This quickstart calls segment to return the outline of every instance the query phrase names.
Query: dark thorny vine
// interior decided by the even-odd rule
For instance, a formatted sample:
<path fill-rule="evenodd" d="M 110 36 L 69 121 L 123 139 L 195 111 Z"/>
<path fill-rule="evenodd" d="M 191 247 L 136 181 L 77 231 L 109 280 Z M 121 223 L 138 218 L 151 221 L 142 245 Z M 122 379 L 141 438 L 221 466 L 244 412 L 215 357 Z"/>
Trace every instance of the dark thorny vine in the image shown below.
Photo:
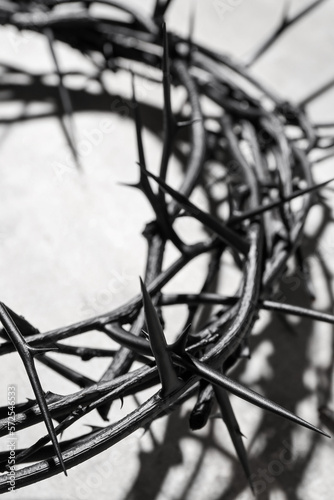
<path fill-rule="evenodd" d="M 311 123 L 306 110 L 307 104 L 327 90 L 333 82 L 303 100 L 298 106 L 283 100 L 252 75 L 249 69 L 283 33 L 325 1 L 314 1 L 292 18 L 286 12 L 281 23 L 246 62 L 240 62 L 195 43 L 192 36 L 185 39 L 167 31 L 163 17 L 171 1 L 158 0 L 151 17 L 146 17 L 121 2 L 106 0 L 75 1 L 71 0 L 0 0 L 0 24 L 22 30 L 31 30 L 46 37 L 58 81 L 56 114 L 60 115 L 66 139 L 79 169 L 75 130 L 73 126 L 73 93 L 67 89 L 55 47 L 56 42 L 60 41 L 81 52 L 95 64 L 97 81 L 101 83 L 104 72 L 130 71 L 132 80 L 132 105 L 138 152 L 132 188 L 139 189 L 151 205 L 156 218 L 146 226 L 144 234 L 148 244 L 146 268 L 136 296 L 120 307 L 89 319 L 47 332 L 40 332 L 17 312 L 0 302 L 1 338 L 0 355 L 16 351 L 23 363 L 37 399 L 16 405 L 16 431 L 44 421 L 47 431 L 32 447 L 17 451 L 16 463 L 24 466 L 16 471 L 16 488 L 28 485 L 71 468 L 110 447 L 141 427 L 147 428 L 154 420 L 177 408 L 190 398 L 197 397 L 188 422 L 192 430 L 206 425 L 216 403 L 251 487 L 251 473 L 242 434 L 228 395 L 233 394 L 259 407 L 319 433 L 326 434 L 290 411 L 231 378 L 230 373 L 240 358 L 249 355 L 249 341 L 260 310 L 264 309 L 334 324 L 333 315 L 277 300 L 275 291 L 290 258 L 295 259 L 307 278 L 309 269 L 303 251 L 303 228 L 308 213 L 313 204 L 325 204 L 320 192 L 332 179 L 317 185 L 313 180 L 312 165 L 333 154 L 333 138 L 327 134 L 327 144 L 322 134 L 333 125 Z M 146 67 L 160 68 L 160 82 L 163 93 L 163 143 L 159 175 L 154 175 L 147 164 L 142 135 L 142 105 L 136 97 L 136 78 L 150 77 Z M 148 387 L 157 387 L 156 393 L 119 421 L 69 440 L 59 440 L 60 434 L 90 412 L 97 410 L 106 421 L 114 400 L 136 394 Z M 189 262 L 206 253 L 210 263 L 198 293 L 167 294 L 163 289 Z M 212 163 L 218 164 L 228 194 L 223 202 L 227 208 L 225 217 L 199 208 L 190 198 L 196 186 L 205 185 L 208 189 L 217 181 L 211 173 Z M 242 275 L 236 296 L 223 296 L 215 291 L 215 279 L 226 251 L 231 254 Z M 79 386 L 77 392 L 63 396 L 44 391 L 35 366 L 35 359 Z M 167 183 L 168 165 L 179 134 L 183 134 L 189 144 L 182 183 L 176 190 Z M 180 337 L 168 346 L 164 333 L 163 320 L 165 308 L 181 304 L 188 308 L 188 324 L 179 327 Z M 72 369 L 66 355 L 79 356 L 84 362 L 98 356 L 110 358 L 110 366 L 98 382 Z M 65 344 L 67 339 L 95 329 L 120 344 L 119 350 L 111 350 Z M 195 244 L 186 244 L 178 233 L 176 221 L 182 217 L 194 218 L 204 226 L 206 239 Z M 177 116 L 173 113 L 171 89 L 182 86 L 187 96 L 186 104 Z M 98 3 L 128 14 L 127 22 L 112 16 L 98 17 L 92 10 Z M 8 453 L 0 452 L 0 492 L 7 492 L 8 476 L 6 469 Z M 164 258 L 167 242 L 179 251 L 179 257 L 166 268 Z M 0 436 L 7 434 L 6 408 L 0 408 Z M 213 116 L 205 113 L 203 98 L 214 103 L 219 112 Z M 198 313 L 215 305 L 215 312 L 206 316 L 204 324 L 194 320 Z M 6 77 L 20 70 L 1 63 L 2 75 Z M 322 420 L 334 423 L 331 411 L 323 407 Z M 50 350 L 61 354 L 59 362 L 47 355 Z M 40 86 L 44 75 L 28 75 Z M 320 155 L 314 163 L 310 156 L 316 149 Z M 69 4 L 77 4 L 76 10 L 63 11 Z M 291 201 L 297 198 L 301 201 L 297 209 Z"/>

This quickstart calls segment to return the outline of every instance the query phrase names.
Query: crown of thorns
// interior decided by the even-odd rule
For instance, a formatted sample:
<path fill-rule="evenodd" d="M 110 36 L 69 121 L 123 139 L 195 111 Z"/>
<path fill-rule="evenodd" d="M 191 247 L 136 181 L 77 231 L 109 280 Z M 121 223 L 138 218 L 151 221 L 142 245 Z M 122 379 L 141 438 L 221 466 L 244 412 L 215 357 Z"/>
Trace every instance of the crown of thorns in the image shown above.
<path fill-rule="evenodd" d="M 227 376 L 239 358 L 249 355 L 248 341 L 261 308 L 333 323 L 334 316 L 275 300 L 275 288 L 291 256 L 307 276 L 307 264 L 303 257 L 303 227 L 312 204 L 325 202 L 319 191 L 331 180 L 317 185 L 313 180 L 310 153 L 319 150 L 318 162 L 329 155 L 320 152 L 329 145 L 321 135 L 321 126 L 311 122 L 306 112 L 306 105 L 329 87 L 323 87 L 296 106 L 282 99 L 249 72 L 249 68 L 286 30 L 324 1 L 317 0 L 294 16 L 285 15 L 280 25 L 255 51 L 245 64 L 195 43 L 191 34 L 187 39 L 167 31 L 163 19 L 171 0 L 157 1 L 153 15 L 147 17 L 120 2 L 105 0 L 86 0 L 74 11 L 64 11 L 63 7 L 76 2 L 70 0 L 20 1 L 0 0 L 0 24 L 41 33 L 47 38 L 59 81 L 59 109 L 67 140 L 76 160 L 78 156 L 71 121 L 73 112 L 71 93 L 65 86 L 54 45 L 56 39 L 80 51 L 95 63 L 97 80 L 103 88 L 102 74 L 107 71 L 131 71 L 133 86 L 133 116 L 137 140 L 139 181 L 132 186 L 142 191 L 156 216 L 146 227 L 143 234 L 148 244 L 146 267 L 140 293 L 121 306 L 104 314 L 48 332 L 41 332 L 4 304 L 0 303 L 0 319 L 3 325 L 0 355 L 18 351 L 37 399 L 16 405 L 16 431 L 44 422 L 48 432 L 32 446 L 17 451 L 16 464 L 28 464 L 15 471 L 17 489 L 71 468 L 110 447 L 141 427 L 147 427 L 156 419 L 171 412 L 195 395 L 197 399 L 188 421 L 192 430 L 205 426 L 216 401 L 250 485 L 250 473 L 242 437 L 229 397 L 231 393 L 255 405 L 317 432 L 325 433 L 288 410 Z M 163 141 L 159 175 L 152 174 L 146 162 L 142 134 L 141 107 L 136 98 L 135 76 L 151 78 L 145 67 L 161 68 L 161 78 L 156 79 L 163 89 Z M 58 441 L 58 435 L 95 409 L 106 420 L 113 401 L 155 386 L 158 391 L 121 420 L 70 440 Z M 209 264 L 196 293 L 166 294 L 163 288 L 185 267 L 201 254 L 208 254 Z M 63 396 L 44 391 L 35 367 L 34 357 L 78 385 L 78 392 Z M 229 251 L 241 273 L 238 294 L 224 297 L 215 291 L 214 284 L 223 256 Z M 176 191 L 166 182 L 170 157 L 181 129 L 189 148 L 181 184 Z M 68 355 L 80 357 L 84 361 L 97 357 L 110 357 L 110 366 L 100 381 L 95 382 L 72 369 L 66 361 Z M 175 325 L 181 334 L 173 344 L 167 345 L 163 330 L 164 309 L 179 304 L 188 308 L 186 325 Z M 214 185 L 227 195 L 215 203 L 226 207 L 224 218 L 219 211 L 206 212 L 189 200 L 196 186 L 205 186 L 208 193 Z M 95 329 L 120 344 L 118 351 L 65 344 L 64 340 Z M 184 243 L 174 223 L 181 217 L 192 217 L 205 228 L 205 239 L 194 244 Z M 129 20 L 94 15 L 92 9 L 96 4 L 103 4 L 129 14 Z M 178 114 L 172 112 L 171 87 L 183 87 L 188 99 Z M 8 452 L 1 452 L 0 492 L 7 491 L 9 482 Z M 163 265 L 167 241 L 176 247 L 180 256 L 168 266 Z M 0 429 L 2 437 L 8 433 L 8 407 L 0 408 Z M 215 307 L 203 325 L 196 324 L 195 317 L 204 307 L 211 310 Z M 216 113 L 210 115 L 203 110 L 203 97 L 215 104 Z M 10 75 L 16 69 L 2 64 L 3 75 Z M 48 350 L 61 354 L 61 362 L 47 355 Z M 212 175 L 213 162 L 219 166 L 219 176 Z M 289 202 L 298 197 L 301 202 L 298 206 Z M 134 361 L 141 364 L 132 370 Z M 55 428 L 52 418 L 59 422 Z"/>

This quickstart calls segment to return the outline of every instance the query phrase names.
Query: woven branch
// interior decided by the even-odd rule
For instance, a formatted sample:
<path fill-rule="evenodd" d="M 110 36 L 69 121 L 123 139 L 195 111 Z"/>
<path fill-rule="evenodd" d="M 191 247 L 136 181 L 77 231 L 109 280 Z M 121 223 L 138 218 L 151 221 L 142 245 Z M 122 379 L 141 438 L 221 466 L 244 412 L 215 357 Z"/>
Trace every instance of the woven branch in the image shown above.
<path fill-rule="evenodd" d="M 120 3 L 106 0 L 80 2 L 81 8 L 65 12 L 62 5 L 74 3 L 69 0 L 58 0 L 13 2 L 1 0 L 0 5 L 0 23 L 39 33 L 47 38 L 57 74 L 60 108 L 54 112 L 60 114 L 66 139 L 79 166 L 71 118 L 75 110 L 86 105 L 76 100 L 75 92 L 66 89 L 55 49 L 55 41 L 59 40 L 80 51 L 94 62 L 96 69 L 95 79 L 102 85 L 103 72 L 131 71 L 133 80 L 133 114 L 138 146 L 138 163 L 135 167 L 139 181 L 133 187 L 140 190 L 151 205 L 156 218 L 147 224 L 144 233 L 148 246 L 146 266 L 141 292 L 122 306 L 101 315 L 48 332 L 40 332 L 17 313 L 1 304 L 0 317 L 3 327 L 0 354 L 4 355 L 17 350 L 23 360 L 37 399 L 16 406 L 16 430 L 28 428 L 44 420 L 49 432 L 30 448 L 18 450 L 17 464 L 33 463 L 16 471 L 16 489 L 64 471 L 102 452 L 141 427 L 145 427 L 196 395 L 197 401 L 190 417 L 190 424 L 193 429 L 205 426 L 216 400 L 250 485 L 250 472 L 240 430 L 229 399 L 229 393 L 315 431 L 323 432 L 284 408 L 247 388 L 228 376 L 238 360 L 249 353 L 248 343 L 260 309 L 268 309 L 333 323 L 334 316 L 276 301 L 275 292 L 289 259 L 295 259 L 304 272 L 305 280 L 309 285 L 307 262 L 302 258 L 303 228 L 309 210 L 316 203 L 324 203 L 319 191 L 328 183 L 316 185 L 313 180 L 310 153 L 333 145 L 324 145 L 321 129 L 310 121 L 305 108 L 310 99 L 299 106 L 286 102 L 250 74 L 249 66 L 267 50 L 283 32 L 322 2 L 318 1 L 291 19 L 286 18 L 274 34 L 257 49 L 251 59 L 244 64 L 199 45 L 192 38 L 184 39 L 166 30 L 163 17 L 170 2 L 158 2 L 151 19 Z M 163 146 L 159 176 L 152 175 L 146 162 L 142 134 L 141 106 L 135 95 L 137 73 L 143 78 L 150 78 L 146 67 L 161 68 L 161 79 L 157 79 L 163 90 Z M 70 440 L 58 442 L 57 438 L 63 430 L 73 425 L 89 412 L 96 410 L 106 419 L 113 401 L 156 386 L 158 392 L 119 421 Z M 167 295 L 163 289 L 180 271 L 197 257 L 204 254 L 209 256 L 209 266 L 197 293 Z M 78 385 L 78 392 L 63 396 L 43 392 L 33 361 L 34 356 L 55 371 Z M 216 293 L 215 282 L 226 251 L 230 253 L 242 275 L 237 296 L 226 297 Z M 176 191 L 166 182 L 170 158 L 181 132 L 189 144 L 182 183 Z M 72 369 L 67 361 L 66 354 L 80 356 L 83 361 L 102 356 L 110 358 L 110 366 L 100 381 L 95 382 Z M 165 308 L 182 303 L 188 308 L 187 325 L 174 325 L 180 332 L 179 340 L 167 346 L 162 323 Z M 63 340 L 97 329 L 121 345 L 117 351 L 66 345 Z M 207 235 L 203 241 L 190 245 L 182 240 L 175 223 L 181 217 L 193 217 L 201 223 Z M 104 4 L 129 14 L 129 21 L 95 17 L 91 11 L 95 4 Z M 212 210 L 206 213 L 189 200 L 196 186 L 204 186 L 212 202 Z M 172 111 L 172 87 L 183 87 L 187 96 L 187 103 L 176 117 Z M 167 241 L 179 250 L 179 258 L 168 267 L 163 266 Z M 220 307 L 202 324 L 196 320 L 198 313 L 214 305 Z M 7 435 L 7 408 L 0 408 L 0 436 Z M 215 104 L 218 113 L 209 116 L 203 110 L 203 96 Z M 0 493 L 8 490 L 9 473 L 0 476 Z M 216 199 L 211 191 L 214 186 L 229 195 L 222 200 Z M 0 457 L 2 472 L 6 471 L 8 452 L 1 452 Z M 62 354 L 59 361 L 49 358 L 46 352 L 56 349 Z M 5 77 L 19 70 L 2 65 Z M 226 219 L 218 215 L 218 206 L 228 208 Z M 42 75 L 26 75 L 41 86 Z M 221 169 L 218 177 L 212 170 L 213 161 Z M 302 205 L 297 208 L 290 201 L 299 197 Z M 141 366 L 132 371 L 133 361 L 139 362 Z M 103 61 L 96 62 L 96 53 L 103 55 Z M 50 416 L 60 423 L 54 428 Z"/>

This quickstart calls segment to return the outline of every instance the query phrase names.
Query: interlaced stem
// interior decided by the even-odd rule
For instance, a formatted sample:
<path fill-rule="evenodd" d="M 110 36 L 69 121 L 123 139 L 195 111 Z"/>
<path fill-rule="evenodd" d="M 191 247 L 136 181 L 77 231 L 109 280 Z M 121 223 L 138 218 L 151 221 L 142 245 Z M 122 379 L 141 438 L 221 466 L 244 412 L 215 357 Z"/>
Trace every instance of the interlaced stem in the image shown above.
<path fill-rule="evenodd" d="M 82 100 L 76 90 L 67 90 L 63 71 L 54 47 L 59 40 L 80 51 L 92 61 L 96 70 L 94 77 L 101 84 L 103 72 L 128 70 L 133 85 L 132 109 L 139 157 L 131 187 L 139 189 L 152 208 L 155 219 L 145 226 L 143 234 L 147 241 L 147 258 L 143 280 L 136 296 L 114 310 L 47 332 L 40 332 L 18 313 L 0 303 L 1 338 L 0 355 L 17 352 L 22 359 L 37 400 L 17 404 L 16 427 L 20 431 L 44 420 L 48 433 L 29 448 L 19 450 L 17 464 L 32 464 L 16 470 L 16 488 L 28 485 L 66 470 L 92 457 L 176 408 L 195 395 L 197 400 L 190 418 L 190 427 L 196 429 L 205 425 L 216 401 L 246 475 L 251 484 L 251 474 L 239 425 L 229 398 L 229 393 L 323 435 L 321 430 L 281 406 L 234 380 L 229 373 L 239 358 L 244 357 L 260 308 L 333 323 L 333 315 L 278 301 L 274 293 L 290 258 L 295 258 L 308 280 L 308 267 L 302 252 L 304 224 L 310 208 L 321 200 L 320 193 L 331 180 L 317 184 L 313 181 L 311 155 L 312 151 L 333 148 L 334 139 L 330 134 L 324 139 L 321 129 L 332 124 L 312 124 L 305 110 L 306 105 L 329 88 L 332 82 L 302 101 L 299 106 L 287 103 L 250 74 L 248 67 L 266 52 L 283 32 L 325 1 L 317 0 L 293 17 L 285 16 L 280 26 L 255 51 L 245 64 L 196 44 L 192 37 L 185 39 L 168 31 L 162 19 L 171 1 L 158 0 L 152 16 L 147 17 L 120 2 L 105 0 L 88 0 L 66 13 L 62 7 L 76 2 L 70 0 L 24 1 L 0 0 L 0 24 L 36 32 L 46 37 L 58 78 L 55 113 L 61 116 L 65 135 L 74 156 L 78 160 L 72 121 L 76 111 L 98 107 L 97 98 L 87 92 Z M 142 105 L 136 97 L 137 73 L 161 86 L 163 99 L 162 114 L 163 141 L 159 175 L 154 175 L 146 159 L 143 137 Z M 106 421 L 114 401 L 156 386 L 158 391 L 121 420 L 73 439 L 58 442 L 59 434 L 96 409 Z M 209 263 L 196 292 L 167 294 L 163 289 L 179 272 L 202 255 L 207 255 Z M 69 396 L 44 393 L 34 363 L 35 356 L 50 369 L 78 385 L 78 390 Z M 224 272 L 223 258 L 229 252 L 241 275 L 235 296 L 222 296 L 217 289 L 218 274 Z M 68 360 L 69 355 L 80 357 L 83 362 L 96 357 L 108 357 L 109 367 L 98 382 L 72 369 Z M 172 325 L 180 336 L 169 346 L 164 335 L 163 321 L 165 308 L 182 304 L 188 308 L 187 325 Z M 184 141 L 188 147 L 183 163 L 183 181 L 177 189 L 169 185 L 170 159 Z M 179 232 L 178 220 L 185 217 L 195 218 L 203 228 L 202 241 L 186 244 Z M 80 334 L 94 331 L 115 340 L 121 348 L 114 350 L 80 346 Z M 130 16 L 129 21 L 94 16 L 91 9 L 95 3 L 121 10 Z M 173 112 L 173 91 L 177 86 L 185 90 L 186 102 L 178 114 Z M 205 211 L 191 198 L 195 188 L 204 188 L 209 208 Z M 164 259 L 168 242 L 179 251 L 178 257 L 166 267 Z M 43 76 L 22 71 L 32 84 L 51 92 L 43 82 Z M 5 436 L 8 428 L 5 408 L 0 408 L 0 435 Z M 2 64 L 4 79 L 21 70 Z M 8 489 L 8 473 L 0 476 L 0 493 Z M 0 453 L 1 472 L 6 472 L 7 454 Z M 161 80 L 150 77 L 150 67 L 161 70 Z M 76 346 L 65 344 L 69 337 L 78 337 Z M 205 106 L 207 100 L 216 111 L 208 113 Z M 96 52 L 103 56 L 103 63 L 96 64 Z M 17 83 L 14 99 L 19 98 L 21 89 Z M 55 349 L 54 358 L 44 354 Z M 298 207 L 291 202 L 297 198 L 301 201 Z M 9 124 L 10 120 L 0 118 L 0 123 Z M 132 369 L 135 360 L 141 366 Z M 59 421 L 55 428 L 51 419 Z"/>

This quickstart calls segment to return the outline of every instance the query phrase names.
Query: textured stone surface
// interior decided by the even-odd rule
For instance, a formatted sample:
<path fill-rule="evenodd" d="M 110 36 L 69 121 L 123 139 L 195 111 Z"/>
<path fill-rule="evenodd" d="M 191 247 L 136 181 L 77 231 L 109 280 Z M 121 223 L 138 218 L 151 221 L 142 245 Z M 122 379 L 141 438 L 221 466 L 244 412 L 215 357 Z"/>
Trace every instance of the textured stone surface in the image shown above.
<path fill-rule="evenodd" d="M 0 129 L 0 200 L 0 299 L 43 330 L 67 324 L 113 308 L 139 291 L 138 276 L 142 273 L 146 247 L 140 232 L 152 213 L 141 195 L 118 185 L 119 181 L 132 181 L 137 177 L 134 127 L 130 120 L 110 113 L 112 102 L 105 102 L 105 112 L 82 113 L 75 118 L 81 149 L 83 173 L 79 174 L 66 163 L 67 147 L 58 122 L 52 118 L 22 122 Z M 236 459 L 228 434 L 221 421 L 213 420 L 207 430 L 191 434 L 187 426 L 188 404 L 181 412 L 153 424 L 151 434 L 139 431 L 111 449 L 70 471 L 68 479 L 60 475 L 15 493 L 15 499 L 62 500 L 99 498 L 103 500 L 189 500 L 252 499 Z M 328 367 L 332 362 L 332 327 L 296 320 L 293 325 L 296 336 L 277 316 L 273 327 L 267 313 L 262 313 L 252 342 L 253 356 L 247 366 L 239 366 L 234 376 L 317 425 L 317 407 L 321 399 L 321 387 L 328 384 Z M 232 398 L 250 457 L 250 463 L 261 499 L 331 499 L 334 486 L 332 470 L 334 455 L 332 442 L 303 429 L 299 429 L 236 398 Z M 333 2 L 329 1 L 294 28 L 254 67 L 254 73 L 288 99 L 297 101 L 333 76 Z M 201 42 L 242 58 L 278 22 L 284 2 L 261 0 L 233 2 L 199 0 L 197 10 L 195 36 Z M 45 40 L 28 34 L 18 35 L 11 29 L 0 28 L 0 59 L 34 71 L 53 68 Z M 2 360 L 0 400 L 5 405 L 7 385 L 16 383 L 19 401 L 33 394 L 20 363 L 13 354 Z M 186 35 L 191 1 L 174 0 L 168 19 L 168 28 Z M 145 130 L 145 143 L 150 169 L 157 169 L 161 143 L 155 133 L 161 126 L 160 116 L 152 117 L 153 131 Z M 76 387 L 39 364 L 39 372 L 45 389 L 60 393 L 71 393 Z M 314 308 L 330 308 L 322 271 L 317 259 L 312 258 L 312 275 L 318 295 Z M 309 111 L 316 121 L 333 121 L 334 91 L 313 104 Z M 196 290 L 204 259 L 199 259 L 194 268 L 176 279 L 168 289 Z M 90 67 L 77 52 L 59 45 L 58 52 L 63 69 Z M 334 268 L 333 226 L 329 225 L 322 239 L 322 248 L 328 268 Z M 73 366 L 97 380 L 107 366 L 105 360 L 84 364 L 75 360 Z M 140 99 L 160 103 L 161 91 L 154 86 L 138 82 Z M 1 116 L 38 111 L 37 105 L 31 103 L 25 111 L 21 103 L 5 105 L 0 106 Z M 110 90 L 130 95 L 130 82 L 122 76 L 107 79 Z M 289 301 L 300 304 L 307 300 L 301 286 L 296 289 L 290 284 L 285 291 Z M 45 432 L 41 423 L 26 436 L 18 435 L 18 446 L 26 445 Z M 84 336 L 83 344 L 110 347 L 112 343 L 100 335 Z M 332 172 L 332 162 L 315 167 L 316 180 L 326 180 Z M 112 421 L 136 406 L 130 398 L 122 410 L 114 403 L 110 416 Z M 176 334 L 173 326 L 183 314 L 177 311 L 167 315 L 168 335 Z M 310 215 L 307 227 L 310 235 L 322 215 L 316 207 Z M 198 225 L 187 224 L 183 229 L 190 240 L 199 232 Z M 96 142 L 96 132 L 107 118 L 110 130 Z M 234 274 L 232 269 L 223 278 L 222 289 L 227 291 Z M 96 413 L 85 418 L 85 424 L 103 425 Z M 149 12 L 152 3 L 136 0 L 135 4 Z M 237 6 L 222 18 L 222 4 Z M 173 182 L 177 184 L 179 173 L 175 159 Z M 303 0 L 293 2 L 293 9 L 305 5 Z M 196 200 L 202 201 L 198 191 Z"/>

